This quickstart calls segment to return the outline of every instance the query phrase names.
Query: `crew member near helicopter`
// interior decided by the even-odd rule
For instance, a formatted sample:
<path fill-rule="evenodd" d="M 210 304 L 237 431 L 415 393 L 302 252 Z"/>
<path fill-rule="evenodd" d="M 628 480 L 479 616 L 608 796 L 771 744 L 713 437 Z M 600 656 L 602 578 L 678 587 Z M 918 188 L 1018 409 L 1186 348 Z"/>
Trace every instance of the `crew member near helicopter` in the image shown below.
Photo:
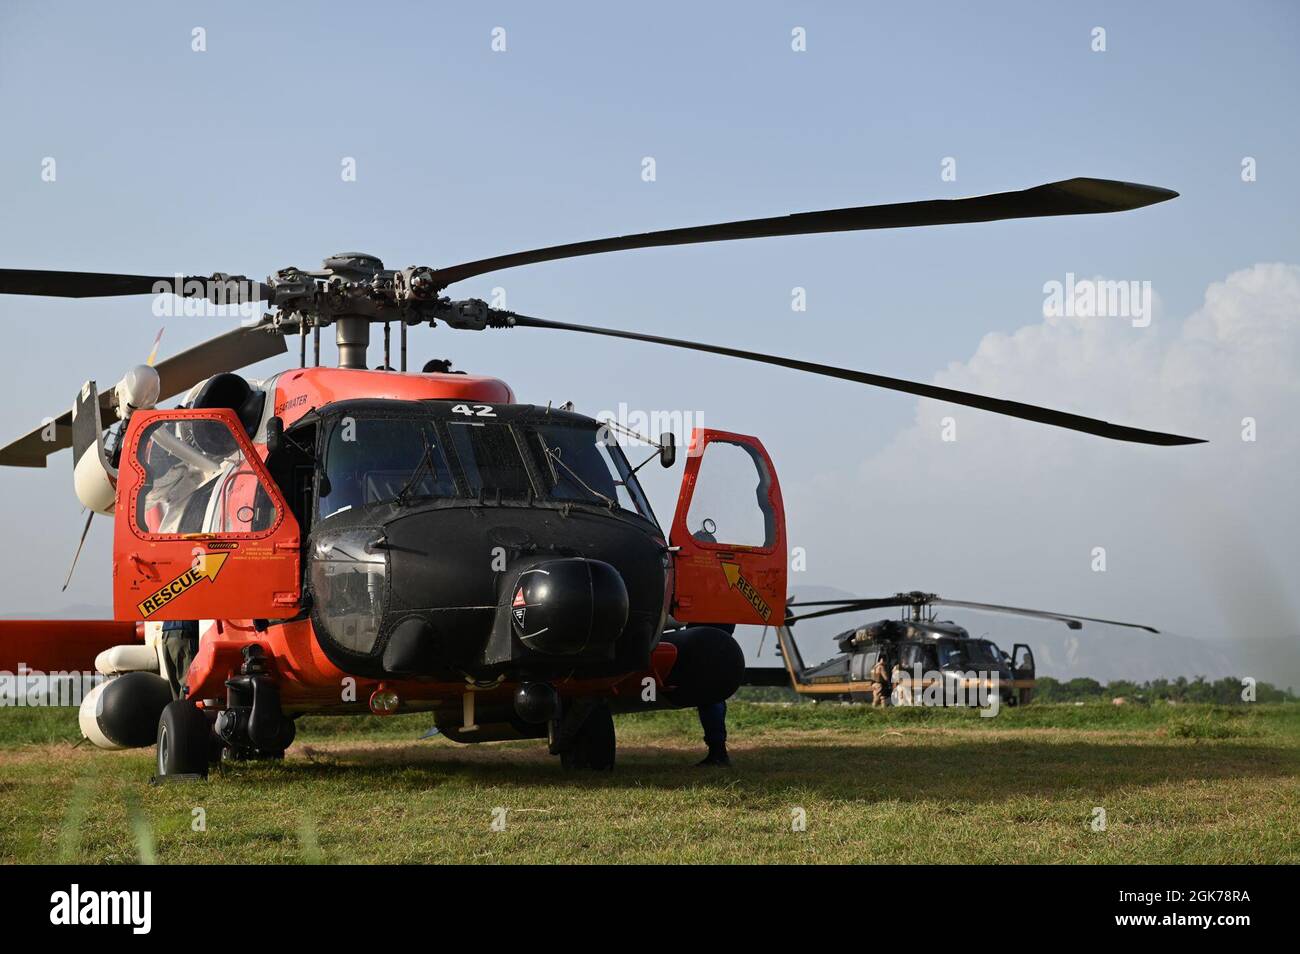
<path fill-rule="evenodd" d="M 708 750 L 704 759 L 697 763 L 697 767 L 730 767 L 731 763 L 726 746 L 727 733 L 726 726 L 726 704 L 724 700 L 716 703 L 698 706 L 697 713 L 704 735 L 704 741 Z M 692 536 L 699 541 L 710 543 L 718 543 L 714 535 L 712 521 L 706 519 L 700 529 L 693 532 Z M 734 636 L 735 623 L 731 624 L 707 624 Z"/>
<path fill-rule="evenodd" d="M 726 745 L 727 736 L 726 719 L 726 701 L 722 701 L 697 707 L 697 713 L 704 735 L 704 741 L 708 750 L 706 756 L 698 763 L 696 767 L 730 767 L 731 763 Z M 713 627 L 734 635 L 735 624 L 708 624 Z"/>
<path fill-rule="evenodd" d="M 872 700 L 873 707 L 884 707 L 887 703 L 889 696 L 889 673 L 885 662 L 884 653 L 880 652 L 870 673 Z"/>
<path fill-rule="evenodd" d="M 697 763 L 697 767 L 730 767 L 731 763 L 726 745 L 727 734 L 726 723 L 726 701 L 697 707 L 698 717 L 704 732 L 704 741 L 708 750 L 706 756 Z"/>
<path fill-rule="evenodd" d="M 162 624 L 161 640 L 163 651 L 167 661 L 166 671 L 162 674 L 168 679 L 174 698 L 184 698 L 186 679 L 190 665 L 197 654 L 199 646 L 199 624 L 197 620 L 184 620 L 182 621 L 167 621 Z"/>

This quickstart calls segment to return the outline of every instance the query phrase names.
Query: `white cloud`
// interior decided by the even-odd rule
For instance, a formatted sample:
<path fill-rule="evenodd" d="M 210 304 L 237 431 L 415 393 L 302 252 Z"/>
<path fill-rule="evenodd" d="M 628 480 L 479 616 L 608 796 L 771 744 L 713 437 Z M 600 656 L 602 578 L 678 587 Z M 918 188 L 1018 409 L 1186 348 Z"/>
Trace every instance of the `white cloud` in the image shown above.
<path fill-rule="evenodd" d="M 810 486 L 788 488 L 791 517 L 819 567 L 835 567 L 818 581 L 869 594 L 922 586 L 957 598 L 984 599 L 1162 624 L 1189 635 L 1212 637 L 1300 635 L 1293 569 L 1300 564 L 1300 496 L 1296 492 L 1300 449 L 1300 265 L 1258 263 L 1208 287 L 1202 307 L 1180 321 L 1165 315 L 1157 300 L 1152 326 L 1135 329 L 1127 319 L 1051 317 L 1008 334 L 988 334 L 967 361 L 954 362 L 934 377 L 936 384 L 1068 410 L 1131 425 L 1207 438 L 1210 444 L 1168 448 L 1124 444 L 921 400 L 913 423 L 887 446 L 854 466 L 829 467 Z M 1090 557 L 1094 546 L 1106 547 L 1108 572 L 1093 573 Z M 957 441 L 941 441 L 941 420 L 949 415 L 957 420 Z M 1258 441 L 1241 441 L 1243 417 L 1257 419 Z"/>

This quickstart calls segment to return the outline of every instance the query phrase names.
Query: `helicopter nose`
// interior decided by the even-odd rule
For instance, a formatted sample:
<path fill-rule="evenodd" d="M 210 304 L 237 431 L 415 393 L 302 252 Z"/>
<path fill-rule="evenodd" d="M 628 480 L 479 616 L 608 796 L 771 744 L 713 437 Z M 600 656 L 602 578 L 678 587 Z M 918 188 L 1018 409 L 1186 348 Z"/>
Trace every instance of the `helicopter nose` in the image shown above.
<path fill-rule="evenodd" d="M 547 656 L 580 656 L 597 658 L 612 654 L 614 645 L 627 623 L 629 608 L 628 592 L 623 578 L 611 564 L 600 560 L 581 558 L 563 558 L 534 562 L 505 577 L 513 583 L 502 591 L 502 608 L 508 610 L 511 633 L 527 650 Z"/>

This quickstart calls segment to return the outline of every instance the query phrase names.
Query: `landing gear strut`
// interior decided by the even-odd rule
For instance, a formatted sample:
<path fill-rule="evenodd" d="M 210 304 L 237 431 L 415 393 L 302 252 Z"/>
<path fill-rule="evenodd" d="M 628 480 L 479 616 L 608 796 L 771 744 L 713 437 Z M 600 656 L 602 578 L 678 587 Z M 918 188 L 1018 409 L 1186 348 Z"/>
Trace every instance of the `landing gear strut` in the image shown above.
<path fill-rule="evenodd" d="M 281 758 L 294 739 L 296 728 L 294 722 L 283 715 L 280 704 L 279 689 L 271 675 L 261 646 L 251 645 L 245 648 L 240 674 L 227 680 L 227 706 L 218 714 L 214 728 L 215 733 L 225 750 L 226 757 L 239 760 Z"/>
<path fill-rule="evenodd" d="M 551 723 L 550 753 L 560 755 L 562 767 L 566 770 L 586 769 L 600 771 L 612 770 L 615 763 L 616 738 L 612 714 L 607 703 L 602 700 L 576 700 L 568 705 L 560 718 Z"/>
<path fill-rule="evenodd" d="M 270 673 L 262 646 L 246 646 L 239 674 L 228 680 L 226 706 L 214 715 L 198 708 L 192 700 L 181 698 L 167 704 L 158 722 L 157 741 L 158 778 L 207 778 L 209 766 L 224 758 L 242 760 L 281 758 L 295 736 L 295 723 L 282 713 L 278 688 Z"/>

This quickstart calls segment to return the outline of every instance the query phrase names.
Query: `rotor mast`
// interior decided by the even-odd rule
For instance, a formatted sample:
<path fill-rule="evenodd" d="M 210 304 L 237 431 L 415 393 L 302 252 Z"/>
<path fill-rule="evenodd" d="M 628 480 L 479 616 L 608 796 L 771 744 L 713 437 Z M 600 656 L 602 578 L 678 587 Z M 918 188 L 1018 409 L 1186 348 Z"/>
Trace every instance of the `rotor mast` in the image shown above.
<path fill-rule="evenodd" d="M 367 355 L 370 338 L 370 318 L 358 316 L 341 316 L 335 320 L 335 333 L 339 368 L 364 369 L 368 368 Z"/>
<path fill-rule="evenodd" d="M 379 258 L 363 252 L 340 253 L 326 259 L 320 269 L 285 268 L 267 280 L 267 300 L 279 310 L 270 319 L 281 333 L 302 332 L 309 326 L 317 336 L 321 327 L 334 324 L 339 369 L 367 369 L 372 323 L 384 325 L 385 366 L 390 358 L 392 322 L 398 323 L 400 333 L 401 367 L 405 371 L 406 329 L 412 325 L 441 321 L 453 328 L 479 330 L 490 326 L 503 327 L 507 322 L 506 314 L 492 310 L 482 300 L 453 301 L 439 294 L 444 285 L 435 269 L 423 265 L 397 270 L 387 269 Z"/>

